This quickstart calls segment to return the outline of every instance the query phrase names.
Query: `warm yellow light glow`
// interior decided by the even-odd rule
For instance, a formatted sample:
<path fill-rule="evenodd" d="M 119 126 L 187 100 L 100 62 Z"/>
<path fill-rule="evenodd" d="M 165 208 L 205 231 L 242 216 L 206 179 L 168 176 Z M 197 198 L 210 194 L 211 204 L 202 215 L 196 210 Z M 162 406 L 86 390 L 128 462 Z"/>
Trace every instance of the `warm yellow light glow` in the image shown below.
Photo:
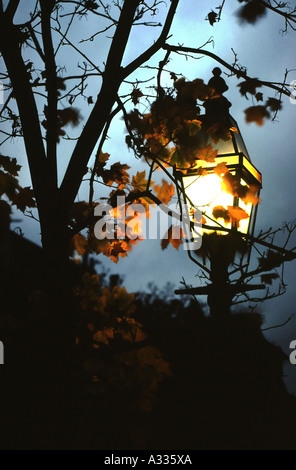
<path fill-rule="evenodd" d="M 223 207 L 226 211 L 229 206 L 237 205 L 249 215 L 249 217 L 239 221 L 238 229 L 242 233 L 247 233 L 249 226 L 252 207 L 252 203 L 246 203 L 241 200 L 236 198 L 231 194 L 225 191 L 222 179 L 216 173 L 209 173 L 204 176 L 188 176 L 183 178 L 185 192 L 189 199 L 187 200 L 190 208 L 192 203 L 195 208 L 199 209 L 202 213 L 204 218 L 203 221 L 204 224 L 216 227 L 221 226 L 231 230 L 232 226 L 232 221 L 227 222 L 223 217 L 216 219 L 213 215 L 213 209 L 218 206 Z M 214 232 L 214 230 L 203 229 L 201 234 Z M 224 231 L 216 231 L 216 233 L 225 235 L 228 233 Z M 241 184 L 247 186 L 246 182 L 241 178 Z"/>
<path fill-rule="evenodd" d="M 249 215 L 249 219 L 244 219 L 240 221 L 239 231 L 246 234 L 248 231 L 248 229 L 250 221 L 250 217 L 252 209 L 252 204 L 250 203 L 245 203 L 241 200 L 239 200 L 239 207 L 242 209 Z M 246 182 L 245 182 L 242 178 L 240 182 L 243 186 L 247 186 Z"/>
<path fill-rule="evenodd" d="M 239 165 L 239 158 L 240 158 L 238 154 L 234 154 L 236 155 L 218 155 L 216 158 L 215 162 L 206 162 L 202 160 L 197 160 L 195 166 L 192 168 L 197 169 L 201 167 L 210 169 L 216 167 L 217 164 L 223 161 L 225 164 L 230 165 Z"/>
<path fill-rule="evenodd" d="M 194 205 L 197 208 L 203 213 L 206 220 L 206 225 L 221 225 L 226 228 L 231 229 L 231 223 L 225 223 L 224 219 L 219 219 L 216 221 L 212 214 L 214 207 L 218 206 L 222 206 L 226 208 L 233 205 L 233 201 L 234 199 L 232 195 L 223 190 L 221 178 L 217 175 L 212 173 L 204 176 L 188 176 L 183 179 L 185 188 L 185 192 L 190 200 Z M 203 233 L 210 233 L 210 230 L 203 230 Z M 219 232 L 224 234 L 227 232 Z"/>

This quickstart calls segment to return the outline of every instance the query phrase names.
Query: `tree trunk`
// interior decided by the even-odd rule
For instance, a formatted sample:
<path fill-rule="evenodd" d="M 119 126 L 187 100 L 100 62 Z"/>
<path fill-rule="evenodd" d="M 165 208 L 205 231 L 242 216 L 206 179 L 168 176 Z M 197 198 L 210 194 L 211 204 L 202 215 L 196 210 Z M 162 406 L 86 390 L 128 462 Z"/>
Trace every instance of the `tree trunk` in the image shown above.
<path fill-rule="evenodd" d="M 44 421 L 42 431 L 47 435 L 47 429 L 55 430 L 51 437 L 54 447 L 66 448 L 72 428 L 71 415 L 79 400 L 80 392 L 79 384 L 82 372 L 76 345 L 76 332 L 79 309 L 78 299 L 73 291 L 80 281 L 80 272 L 79 267 L 69 262 L 69 245 L 70 239 L 67 227 L 67 219 L 60 213 L 55 213 L 58 206 L 54 205 L 43 216 L 41 220 L 43 251 L 43 279 L 45 298 L 44 305 L 43 344 L 36 337 L 36 353 L 44 356 L 44 367 L 41 373 L 40 383 L 41 387 L 41 393 L 44 398 L 44 406 L 42 412 L 42 417 Z"/>

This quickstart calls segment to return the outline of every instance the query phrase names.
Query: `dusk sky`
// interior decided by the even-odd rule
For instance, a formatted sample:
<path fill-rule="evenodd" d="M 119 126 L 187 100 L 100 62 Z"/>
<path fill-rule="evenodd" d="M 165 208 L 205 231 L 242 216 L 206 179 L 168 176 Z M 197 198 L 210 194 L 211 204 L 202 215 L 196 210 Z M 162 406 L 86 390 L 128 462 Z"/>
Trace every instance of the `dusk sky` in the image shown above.
<path fill-rule="evenodd" d="M 211 1 L 181 0 L 171 31 L 172 36 L 168 39 L 168 43 L 196 48 L 211 40 L 205 47 L 230 64 L 234 61 L 234 51 L 237 55 L 239 64 L 247 68 L 248 75 L 265 81 L 282 82 L 286 69 L 290 71 L 285 82 L 296 80 L 295 32 L 283 33 L 284 19 L 270 11 L 254 25 L 241 24 L 235 13 L 240 6 L 237 0 L 225 1 L 221 21 L 212 26 L 205 19 L 211 9 L 215 10 L 219 2 Z M 223 74 L 229 88 L 225 95 L 232 104 L 231 113 L 237 121 L 253 163 L 262 173 L 263 183 L 255 233 L 270 227 L 279 228 L 283 222 L 296 220 L 296 154 L 296 135 L 295 128 L 296 108 L 286 96 L 282 97 L 283 105 L 275 121 L 267 120 L 262 127 L 245 122 L 244 109 L 257 103 L 250 94 L 248 100 L 242 98 L 237 86 L 240 81 L 235 77 L 228 78 Z M 127 291 L 134 292 L 146 289 L 150 281 L 162 287 L 169 281 L 177 287 L 182 277 L 192 286 L 199 286 L 201 281 L 196 277 L 197 267 L 188 258 L 181 246 L 177 252 L 171 245 L 163 252 L 159 240 L 147 240 L 141 242 L 129 253 L 127 258 L 120 259 L 116 265 L 102 255 L 98 258 L 110 272 L 122 275 Z M 296 338 L 296 262 L 286 263 L 285 278 L 288 287 L 285 295 L 259 305 L 258 310 L 263 316 L 263 329 L 284 322 L 295 311 L 295 317 L 285 326 L 265 332 L 267 339 L 283 348 L 286 354 L 290 354 L 289 343 Z M 110 138 L 104 148 L 104 152 L 110 153 L 112 162 L 120 161 L 129 165 L 131 175 L 146 168 L 143 163 L 136 160 L 125 144 L 126 131 L 122 119 L 115 119 L 109 133 Z M 191 80 L 201 77 L 206 83 L 211 77 L 211 71 L 218 64 L 208 57 L 196 55 L 196 60 L 172 53 L 167 68 Z M 149 46 L 157 36 L 159 28 L 136 27 L 131 37 L 124 62 L 128 63 Z M 2 146 L 1 153 L 17 158 L 22 167 L 22 181 L 24 186 L 31 184 L 21 139 L 15 139 Z M 82 49 L 101 67 L 104 61 L 110 40 L 99 36 L 95 41 L 82 44 Z M 30 219 L 25 219 L 22 223 L 16 222 L 13 227 L 21 226 L 25 236 L 40 244 L 39 225 Z M 291 392 L 296 393 L 296 368 L 287 362 L 284 370 L 287 386 Z M 83 17 L 78 24 L 79 30 L 71 30 L 72 37 L 89 37 L 94 26 Z M 66 54 L 67 48 L 62 48 L 58 61 L 70 71 L 73 63 L 83 59 Z M 60 143 L 61 178 L 70 155 L 68 144 Z M 21 2 L 17 19 L 23 21 L 34 2 L 30 0 Z M 143 69 L 136 72 L 131 79 L 144 80 L 155 75 L 155 70 Z M 164 58 L 165 52 L 161 52 L 148 63 L 153 68 Z M 90 83 L 89 94 L 97 95 L 99 80 Z M 87 104 L 81 102 L 81 114 L 85 119 L 91 109 Z M 264 98 L 276 97 L 273 90 L 261 87 Z M 87 187 L 83 186 L 79 193 L 79 201 L 87 197 Z M 144 93 L 154 82 L 140 85 Z M 168 77 L 164 77 L 163 85 L 172 84 Z M 23 218 L 21 213 L 15 211 L 14 218 Z M 167 7 L 160 5 L 160 13 L 164 13 Z M 131 93 L 131 85 L 125 84 L 126 89 Z M 103 195 L 100 187 L 96 199 Z M 295 235 L 290 247 L 296 245 Z M 107 31 L 104 36 L 112 36 L 111 32 Z M 78 135 L 79 130 L 74 129 L 73 134 Z M 228 71 L 221 66 L 223 73 Z M 162 179 L 161 174 L 155 178 Z M 276 280 L 273 286 L 276 290 Z"/>

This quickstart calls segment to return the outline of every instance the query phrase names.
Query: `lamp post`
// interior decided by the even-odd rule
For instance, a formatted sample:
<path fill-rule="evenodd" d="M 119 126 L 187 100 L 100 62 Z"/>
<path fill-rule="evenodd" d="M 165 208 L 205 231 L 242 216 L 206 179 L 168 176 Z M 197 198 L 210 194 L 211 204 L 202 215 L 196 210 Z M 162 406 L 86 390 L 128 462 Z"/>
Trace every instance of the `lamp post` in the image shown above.
<path fill-rule="evenodd" d="M 214 77 L 209 81 L 209 85 L 215 89 L 214 96 L 203 104 L 206 110 L 204 115 L 197 117 L 202 121 L 201 134 L 204 148 L 210 145 L 215 156 L 208 161 L 198 160 L 194 167 L 180 171 L 176 170 L 175 174 L 182 189 L 183 198 L 189 209 L 189 213 L 193 214 L 191 218 L 192 238 L 203 236 L 202 247 L 195 252 L 195 256 L 206 256 L 210 262 L 209 273 L 211 284 L 202 287 L 175 291 L 179 293 L 207 294 L 211 314 L 217 317 L 229 314 L 232 299 L 237 293 L 249 290 L 264 289 L 265 285 L 230 285 L 228 269 L 238 251 L 244 252 L 245 256 L 249 257 L 250 251 L 250 245 L 248 241 L 248 235 L 253 236 L 260 191 L 262 184 L 261 174 L 252 163 L 238 126 L 236 122 L 229 113 L 230 102 L 222 95 L 228 88 L 224 81 L 220 76 L 221 70 L 217 68 L 213 70 Z M 209 130 L 217 128 L 217 123 L 229 132 L 228 140 L 224 135 L 213 142 Z M 197 208 L 202 214 L 202 224 L 201 229 L 197 229 L 194 220 L 194 212 Z"/>

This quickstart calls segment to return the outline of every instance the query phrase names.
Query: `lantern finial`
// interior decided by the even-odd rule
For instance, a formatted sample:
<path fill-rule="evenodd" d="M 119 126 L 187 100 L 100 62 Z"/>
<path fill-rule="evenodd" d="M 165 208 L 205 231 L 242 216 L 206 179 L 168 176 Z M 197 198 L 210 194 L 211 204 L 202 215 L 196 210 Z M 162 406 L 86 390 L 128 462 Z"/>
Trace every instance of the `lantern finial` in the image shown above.
<path fill-rule="evenodd" d="M 228 87 L 225 81 L 221 76 L 222 71 L 219 67 L 215 67 L 212 71 L 213 77 L 209 80 L 208 85 L 216 91 L 216 93 L 221 95 L 228 90 Z"/>
<path fill-rule="evenodd" d="M 212 96 L 203 103 L 205 110 L 205 123 L 210 127 L 218 122 L 225 127 L 230 127 L 230 120 L 229 109 L 231 106 L 231 104 L 225 96 L 222 94 L 227 91 L 228 87 L 224 79 L 220 76 L 222 72 L 219 67 L 215 67 L 212 72 L 214 76 L 209 80 L 208 85 L 213 91 Z"/>

